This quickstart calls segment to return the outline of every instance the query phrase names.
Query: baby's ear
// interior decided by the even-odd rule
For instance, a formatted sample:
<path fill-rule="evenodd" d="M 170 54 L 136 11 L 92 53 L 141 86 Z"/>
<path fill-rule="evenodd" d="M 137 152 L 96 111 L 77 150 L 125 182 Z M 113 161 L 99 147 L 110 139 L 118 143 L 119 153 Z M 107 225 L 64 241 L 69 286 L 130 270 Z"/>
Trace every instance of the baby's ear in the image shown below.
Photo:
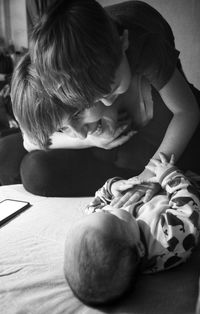
<path fill-rule="evenodd" d="M 129 44 L 128 31 L 129 30 L 125 29 L 121 37 L 120 37 L 122 45 L 122 49 L 124 53 L 128 48 L 129 46 Z"/>

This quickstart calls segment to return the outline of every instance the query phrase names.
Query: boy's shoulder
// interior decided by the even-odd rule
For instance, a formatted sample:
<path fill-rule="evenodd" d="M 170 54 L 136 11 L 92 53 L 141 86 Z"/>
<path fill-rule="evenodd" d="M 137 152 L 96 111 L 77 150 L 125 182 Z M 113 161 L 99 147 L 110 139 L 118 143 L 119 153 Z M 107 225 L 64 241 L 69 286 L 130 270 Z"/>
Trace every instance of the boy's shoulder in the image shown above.
<path fill-rule="evenodd" d="M 127 1 L 119 3 L 104 7 L 105 9 L 110 16 L 123 27 L 129 29 L 136 27 L 141 28 L 145 31 L 153 33 L 157 33 L 160 32 L 164 35 L 173 36 L 171 28 L 167 22 L 164 18 L 155 8 L 148 4 L 142 1 Z"/>

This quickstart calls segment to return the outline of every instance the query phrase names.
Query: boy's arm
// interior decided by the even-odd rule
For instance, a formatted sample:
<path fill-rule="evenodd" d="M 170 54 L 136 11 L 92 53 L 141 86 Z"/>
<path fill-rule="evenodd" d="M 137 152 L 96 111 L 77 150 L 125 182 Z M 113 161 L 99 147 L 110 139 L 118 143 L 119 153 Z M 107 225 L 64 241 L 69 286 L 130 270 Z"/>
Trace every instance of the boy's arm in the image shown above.
<path fill-rule="evenodd" d="M 51 144 L 49 145 L 49 149 L 57 149 L 61 148 L 76 149 L 80 149 L 92 147 L 86 141 L 78 138 L 74 138 L 69 136 L 66 134 L 59 132 L 55 132 L 50 139 Z M 39 145 L 39 144 L 33 142 L 27 134 L 22 130 L 23 138 L 23 144 L 24 148 L 28 151 L 31 151 L 41 149 L 41 148 Z"/>
<path fill-rule="evenodd" d="M 172 112 L 173 116 L 166 131 L 165 135 L 160 145 L 152 158 L 159 158 L 159 152 L 163 152 L 169 156 L 174 153 L 177 161 L 186 147 L 190 140 L 194 132 L 197 127 L 200 120 L 200 113 L 198 105 L 196 100 L 188 84 L 183 77 L 180 72 L 176 69 L 173 75 L 168 83 L 159 91 L 160 95 L 168 109 Z M 151 177 L 152 173 L 145 169 L 139 176 L 143 179 Z"/>
<path fill-rule="evenodd" d="M 54 132 L 54 133 L 50 138 L 50 143 L 51 143 L 48 148 L 51 149 L 83 149 L 93 147 L 99 147 L 105 149 L 111 149 L 120 145 L 121 145 L 130 139 L 135 133 L 136 132 L 131 130 L 131 131 L 124 135 L 122 134 L 124 129 L 122 128 L 124 127 L 120 127 L 116 129 L 116 131 L 110 138 L 106 138 L 89 135 L 85 138 L 73 137 L 68 135 L 68 134 L 60 132 Z M 33 143 L 33 142 L 28 136 L 25 132 L 23 132 L 24 136 L 24 148 L 28 151 L 36 150 L 37 149 L 41 149 L 41 148 L 37 143 Z"/>

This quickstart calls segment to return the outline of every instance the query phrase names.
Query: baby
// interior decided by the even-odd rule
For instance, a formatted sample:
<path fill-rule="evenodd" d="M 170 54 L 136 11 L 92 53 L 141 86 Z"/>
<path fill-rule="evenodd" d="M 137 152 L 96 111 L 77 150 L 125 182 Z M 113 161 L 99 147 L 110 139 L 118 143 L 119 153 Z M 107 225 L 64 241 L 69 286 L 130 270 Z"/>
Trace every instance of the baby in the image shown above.
<path fill-rule="evenodd" d="M 84 303 L 92 306 L 106 304 L 116 301 L 132 288 L 138 272 L 153 273 L 172 268 L 187 260 L 198 241 L 200 221 L 200 196 L 197 190 L 187 177 L 174 166 L 174 159 L 172 155 L 169 161 L 165 155 L 161 153 L 160 160 L 152 159 L 151 166 L 147 167 L 155 174 L 151 182 L 158 182 L 162 188 L 160 192 L 149 201 L 145 203 L 142 201 L 131 203 L 131 194 L 137 179 L 122 180 L 118 178 L 109 179 L 100 190 L 96 192 L 94 200 L 86 208 L 87 215 L 75 223 L 71 228 L 66 239 L 64 269 L 65 277 L 75 296 Z M 124 197 L 120 192 L 123 188 L 130 197 L 123 207 L 119 207 L 120 199 Z M 140 183 L 136 187 L 141 188 Z"/>

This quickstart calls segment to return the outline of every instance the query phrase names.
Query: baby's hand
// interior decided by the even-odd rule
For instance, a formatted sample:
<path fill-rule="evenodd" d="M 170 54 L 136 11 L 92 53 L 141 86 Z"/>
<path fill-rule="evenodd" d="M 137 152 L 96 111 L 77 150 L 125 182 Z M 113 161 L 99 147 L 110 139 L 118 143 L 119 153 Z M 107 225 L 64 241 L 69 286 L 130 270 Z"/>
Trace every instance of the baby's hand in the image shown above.
<path fill-rule="evenodd" d="M 151 171 L 155 176 L 149 179 L 148 182 L 156 182 L 161 183 L 161 179 L 164 173 L 171 168 L 174 167 L 174 154 L 172 154 L 169 161 L 167 160 L 167 156 L 162 153 L 159 153 L 160 160 L 156 159 L 151 159 L 150 163 L 145 167 L 147 169 Z"/>

